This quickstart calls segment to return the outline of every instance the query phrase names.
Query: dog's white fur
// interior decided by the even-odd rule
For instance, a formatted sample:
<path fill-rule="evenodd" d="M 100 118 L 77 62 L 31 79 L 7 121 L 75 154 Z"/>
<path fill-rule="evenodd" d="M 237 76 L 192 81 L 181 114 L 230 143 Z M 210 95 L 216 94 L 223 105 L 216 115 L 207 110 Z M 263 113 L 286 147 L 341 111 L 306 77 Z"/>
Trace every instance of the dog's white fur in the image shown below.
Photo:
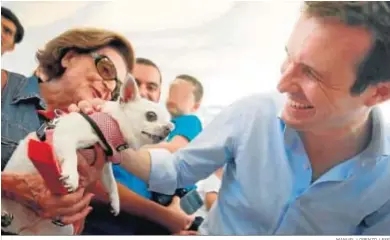
<path fill-rule="evenodd" d="M 134 79 L 130 78 L 124 85 L 121 92 L 121 100 L 116 102 L 107 102 L 102 106 L 102 111 L 112 116 L 118 123 L 125 140 L 131 148 L 137 149 L 143 145 L 156 143 L 156 139 L 150 136 L 160 137 L 159 141 L 166 137 L 167 130 L 173 130 L 173 125 L 170 121 L 170 116 L 166 109 L 157 104 L 144 99 L 140 97 Z M 56 119 L 56 124 L 53 135 L 53 149 L 60 162 L 62 173 L 64 186 L 73 191 L 78 188 L 79 178 L 77 167 L 77 160 L 76 149 L 80 149 L 91 146 L 100 141 L 90 124 L 78 113 L 71 113 L 62 116 Z M 36 213 L 16 202 L 2 197 L 2 213 L 8 213 L 14 216 L 12 223 L 6 227 L 2 227 L 2 230 L 22 235 L 73 235 L 73 225 L 62 226 L 58 226 L 52 223 L 51 219 L 41 219 Z M 23 139 L 20 143 L 5 168 L 3 172 L 36 173 L 37 171 L 27 156 L 27 147 L 28 139 Z M 102 182 L 109 196 L 113 214 L 117 215 L 120 210 L 119 198 L 116 183 L 113 174 L 111 162 L 105 162 L 101 176 Z M 157 121 L 148 121 L 145 115 L 148 112 L 154 112 L 157 116 Z M 129 87 L 133 96 L 126 96 L 126 88 L 128 93 Z"/>

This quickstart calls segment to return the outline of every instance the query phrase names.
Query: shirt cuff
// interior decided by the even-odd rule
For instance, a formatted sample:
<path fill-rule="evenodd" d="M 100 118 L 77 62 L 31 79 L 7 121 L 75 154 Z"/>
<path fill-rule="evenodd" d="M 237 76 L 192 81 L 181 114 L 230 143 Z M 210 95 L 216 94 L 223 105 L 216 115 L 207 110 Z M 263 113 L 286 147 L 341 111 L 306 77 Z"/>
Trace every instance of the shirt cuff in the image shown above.
<path fill-rule="evenodd" d="M 150 191 L 157 192 L 165 194 L 170 195 L 174 194 L 177 184 L 177 173 L 174 164 L 174 158 L 172 153 L 165 149 L 148 149 L 151 160 L 151 167 L 149 181 L 149 186 L 148 190 Z"/>
<path fill-rule="evenodd" d="M 204 187 L 204 189 L 205 193 L 214 192 L 218 193 L 221 185 L 221 180 L 214 174 L 212 174 L 209 178 L 205 180 Z"/>

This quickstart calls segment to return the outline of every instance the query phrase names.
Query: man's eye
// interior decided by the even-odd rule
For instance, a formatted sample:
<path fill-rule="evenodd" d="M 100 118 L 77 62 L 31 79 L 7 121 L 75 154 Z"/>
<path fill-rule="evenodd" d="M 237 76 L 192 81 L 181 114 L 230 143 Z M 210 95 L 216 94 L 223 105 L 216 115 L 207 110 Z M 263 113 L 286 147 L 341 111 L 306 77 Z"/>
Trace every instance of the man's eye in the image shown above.
<path fill-rule="evenodd" d="M 314 71 L 308 67 L 304 66 L 302 68 L 302 72 L 306 75 L 311 78 L 313 78 L 317 79 L 317 77 Z"/>
<path fill-rule="evenodd" d="M 8 28 L 4 28 L 4 33 L 8 35 L 12 35 L 12 31 L 9 29 Z"/>
<path fill-rule="evenodd" d="M 150 91 L 155 91 L 157 88 L 154 86 L 148 86 L 147 90 L 148 89 Z"/>

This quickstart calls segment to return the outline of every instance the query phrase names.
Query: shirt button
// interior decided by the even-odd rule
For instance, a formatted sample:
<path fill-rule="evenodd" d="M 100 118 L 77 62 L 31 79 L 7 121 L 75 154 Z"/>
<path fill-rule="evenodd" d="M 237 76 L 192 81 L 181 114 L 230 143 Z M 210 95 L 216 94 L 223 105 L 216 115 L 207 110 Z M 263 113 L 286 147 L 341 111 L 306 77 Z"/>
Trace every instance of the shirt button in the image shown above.
<path fill-rule="evenodd" d="M 304 189 L 299 189 L 296 191 L 295 198 L 296 199 L 297 199 L 301 197 L 304 191 Z"/>

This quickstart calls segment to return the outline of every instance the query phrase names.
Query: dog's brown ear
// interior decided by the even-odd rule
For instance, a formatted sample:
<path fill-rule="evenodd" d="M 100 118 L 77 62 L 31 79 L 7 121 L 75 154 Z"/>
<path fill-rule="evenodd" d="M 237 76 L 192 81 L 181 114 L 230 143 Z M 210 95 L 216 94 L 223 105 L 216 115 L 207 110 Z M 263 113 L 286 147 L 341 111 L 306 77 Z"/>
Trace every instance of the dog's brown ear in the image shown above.
<path fill-rule="evenodd" d="M 120 97 L 120 103 L 125 103 L 136 100 L 136 99 L 140 97 L 139 94 L 139 92 L 137 84 L 134 78 L 131 74 L 128 74 L 125 82 L 122 87 Z"/>

